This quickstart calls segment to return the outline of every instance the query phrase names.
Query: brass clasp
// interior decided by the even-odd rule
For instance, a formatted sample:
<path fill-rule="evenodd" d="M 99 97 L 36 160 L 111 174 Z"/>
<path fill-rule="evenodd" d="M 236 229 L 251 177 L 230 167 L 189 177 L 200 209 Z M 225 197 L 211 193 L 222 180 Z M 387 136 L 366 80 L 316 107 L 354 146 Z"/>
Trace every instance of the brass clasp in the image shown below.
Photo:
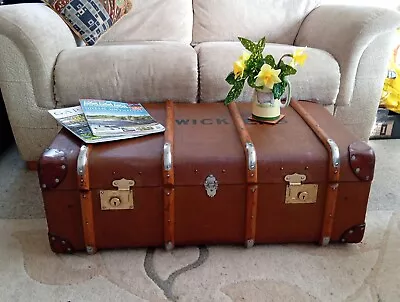
<path fill-rule="evenodd" d="M 131 188 L 136 183 L 132 180 L 123 179 L 118 180 L 114 180 L 112 183 L 113 186 L 118 188 L 118 190 L 100 190 L 101 210 L 115 210 L 134 209 L 133 192 Z"/>
<path fill-rule="evenodd" d="M 302 184 L 306 179 L 306 175 L 300 174 L 295 173 L 295 174 L 285 176 L 285 181 L 289 183 L 286 188 L 286 196 L 285 203 L 288 204 L 316 203 L 317 199 L 318 189 L 318 184 Z"/>

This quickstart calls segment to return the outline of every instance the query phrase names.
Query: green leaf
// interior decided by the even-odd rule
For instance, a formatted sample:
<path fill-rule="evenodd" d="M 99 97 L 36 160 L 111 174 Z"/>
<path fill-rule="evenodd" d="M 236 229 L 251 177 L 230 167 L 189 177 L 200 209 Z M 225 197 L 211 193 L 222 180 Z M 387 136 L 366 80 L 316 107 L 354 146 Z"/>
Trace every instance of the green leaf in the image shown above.
<path fill-rule="evenodd" d="M 283 81 L 283 82 L 275 84 L 274 83 L 273 89 L 272 91 L 275 99 L 280 99 L 284 93 L 287 86 L 287 83 Z"/>
<path fill-rule="evenodd" d="M 273 68 L 277 67 L 276 66 L 275 60 L 273 56 L 272 55 L 268 55 L 264 58 L 264 62 L 269 65 Z"/>
<path fill-rule="evenodd" d="M 244 47 L 249 51 L 253 53 L 257 51 L 257 44 L 256 44 L 250 40 L 247 39 L 242 37 L 238 37 L 239 40 Z"/>
<path fill-rule="evenodd" d="M 249 86 L 253 88 L 257 88 L 261 89 L 264 87 L 262 86 L 258 86 L 255 84 L 256 80 L 256 76 L 258 75 L 250 75 L 248 78 L 247 82 Z"/>
<path fill-rule="evenodd" d="M 258 41 L 257 44 L 257 54 L 258 52 L 261 56 L 262 54 L 262 53 L 265 47 L 266 42 L 266 38 L 264 37 Z"/>
<path fill-rule="evenodd" d="M 230 90 L 224 102 L 225 105 L 228 105 L 239 97 L 243 89 L 245 83 L 245 79 L 241 79 L 237 81 L 236 81 L 234 85 Z"/>
<path fill-rule="evenodd" d="M 280 70 L 281 68 L 281 72 L 279 76 L 282 79 L 287 76 L 291 75 L 295 75 L 297 72 L 297 70 L 291 66 L 284 63 L 282 62 L 284 61 L 280 61 L 278 67 Z"/>
<path fill-rule="evenodd" d="M 246 64 L 247 67 L 246 70 L 247 71 L 249 76 L 252 75 L 257 76 L 261 68 L 264 63 L 263 57 L 258 55 L 254 53 L 250 57 L 247 61 Z"/>
<path fill-rule="evenodd" d="M 233 85 L 237 82 L 236 81 L 235 77 L 234 72 L 233 72 L 229 73 L 229 74 L 225 80 L 231 85 Z"/>

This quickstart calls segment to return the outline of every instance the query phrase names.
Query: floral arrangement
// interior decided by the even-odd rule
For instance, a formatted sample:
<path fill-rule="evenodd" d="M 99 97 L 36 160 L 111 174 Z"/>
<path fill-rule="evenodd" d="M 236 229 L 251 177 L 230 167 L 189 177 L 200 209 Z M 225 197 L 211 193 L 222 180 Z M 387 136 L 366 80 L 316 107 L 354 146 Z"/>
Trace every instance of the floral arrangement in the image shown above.
<path fill-rule="evenodd" d="M 380 102 L 380 105 L 385 107 L 390 110 L 400 114 L 400 65 L 396 63 L 398 60 L 399 55 L 400 45 L 398 45 L 393 52 L 393 55 L 390 61 L 388 74 L 385 80 Z M 397 31 L 400 33 L 400 30 Z"/>
<path fill-rule="evenodd" d="M 246 80 L 248 85 L 253 88 L 265 91 L 266 89 L 272 91 L 275 99 L 280 99 L 284 93 L 288 85 L 286 77 L 297 74 L 296 65 L 303 65 L 308 55 L 301 49 L 295 50 L 293 54 L 284 54 L 277 63 L 272 55 L 268 54 L 264 58 L 263 53 L 267 39 L 264 37 L 257 42 L 254 42 L 244 38 L 237 37 L 246 50 L 233 65 L 233 71 L 229 73 L 225 80 L 232 86 L 225 100 L 226 106 L 238 98 L 242 91 Z M 289 65 L 284 62 L 284 58 L 291 58 Z"/>

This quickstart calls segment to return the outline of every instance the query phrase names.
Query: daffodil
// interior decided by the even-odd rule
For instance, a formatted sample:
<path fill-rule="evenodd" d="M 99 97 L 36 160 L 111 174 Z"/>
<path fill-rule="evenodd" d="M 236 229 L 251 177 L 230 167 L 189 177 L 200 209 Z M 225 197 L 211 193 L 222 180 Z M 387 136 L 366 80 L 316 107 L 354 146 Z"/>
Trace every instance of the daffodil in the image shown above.
<path fill-rule="evenodd" d="M 244 71 L 246 67 L 246 61 L 249 59 L 250 55 L 248 52 L 243 52 L 241 56 L 240 55 L 239 60 L 235 61 L 233 65 L 233 69 L 235 77 L 236 78 L 240 76 L 241 78 L 243 75 Z"/>
<path fill-rule="evenodd" d="M 280 81 L 279 75 L 281 71 L 280 69 L 276 70 L 271 67 L 270 65 L 266 64 L 264 64 L 261 68 L 261 69 L 256 78 L 255 84 L 258 86 L 264 86 L 270 89 L 273 89 L 274 84 L 282 82 Z"/>
<path fill-rule="evenodd" d="M 304 48 L 300 48 L 302 49 L 296 49 L 293 54 L 293 59 L 291 63 L 289 64 L 293 66 L 300 65 L 302 66 L 307 58 L 307 54 L 304 52 Z"/>

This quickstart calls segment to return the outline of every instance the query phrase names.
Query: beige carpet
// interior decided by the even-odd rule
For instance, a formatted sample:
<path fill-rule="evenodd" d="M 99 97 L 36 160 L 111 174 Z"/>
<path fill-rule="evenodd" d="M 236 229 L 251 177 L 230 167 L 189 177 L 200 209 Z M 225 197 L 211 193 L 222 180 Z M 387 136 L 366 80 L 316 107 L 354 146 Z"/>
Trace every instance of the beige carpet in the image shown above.
<path fill-rule="evenodd" d="M 368 211 L 366 235 L 362 243 L 355 245 L 334 245 L 324 248 L 311 245 L 280 245 L 258 246 L 248 250 L 241 247 L 194 247 L 179 249 L 169 252 L 159 249 L 147 249 L 116 251 L 102 251 L 91 257 L 81 253 L 73 255 L 55 255 L 49 249 L 46 232 L 46 226 L 39 197 L 35 173 L 26 172 L 14 148 L 0 158 L 0 267 L 0 302 L 17 301 L 65 302 L 90 301 L 301 301 L 395 302 L 400 300 L 400 193 L 398 188 L 400 183 L 400 140 L 371 142 L 377 153 L 377 169 Z"/>

